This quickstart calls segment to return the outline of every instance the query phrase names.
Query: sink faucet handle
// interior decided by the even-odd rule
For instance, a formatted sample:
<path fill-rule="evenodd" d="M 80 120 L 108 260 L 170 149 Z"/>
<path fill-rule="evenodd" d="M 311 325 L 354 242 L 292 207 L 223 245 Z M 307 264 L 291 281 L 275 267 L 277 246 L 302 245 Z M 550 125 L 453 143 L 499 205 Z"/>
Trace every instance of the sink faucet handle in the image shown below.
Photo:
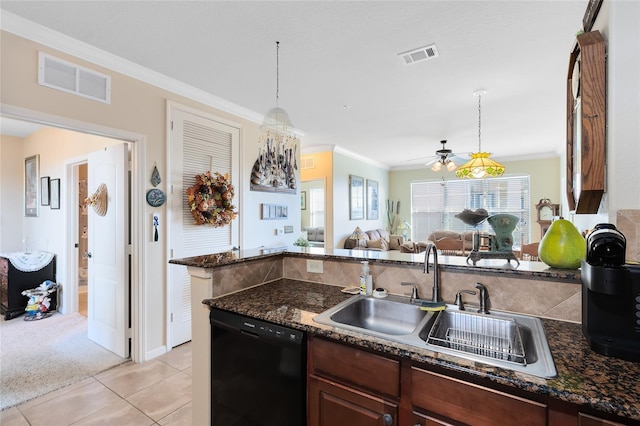
<path fill-rule="evenodd" d="M 471 290 L 459 290 L 456 295 L 455 302 L 455 303 L 458 307 L 459 310 L 465 310 L 464 304 L 462 300 L 462 293 L 466 293 L 468 294 L 475 295 L 476 293 L 475 291 Z"/>
<path fill-rule="evenodd" d="M 412 291 L 411 297 L 410 301 L 412 302 L 415 300 L 419 299 L 417 290 L 417 286 L 413 283 L 409 282 L 401 282 L 401 285 L 404 286 L 413 286 Z"/>
<path fill-rule="evenodd" d="M 488 303 L 489 296 L 487 288 L 482 284 L 481 283 L 477 283 L 475 287 L 480 290 L 480 306 L 479 313 L 488 314 L 489 312 L 488 305 L 489 301 Z"/>

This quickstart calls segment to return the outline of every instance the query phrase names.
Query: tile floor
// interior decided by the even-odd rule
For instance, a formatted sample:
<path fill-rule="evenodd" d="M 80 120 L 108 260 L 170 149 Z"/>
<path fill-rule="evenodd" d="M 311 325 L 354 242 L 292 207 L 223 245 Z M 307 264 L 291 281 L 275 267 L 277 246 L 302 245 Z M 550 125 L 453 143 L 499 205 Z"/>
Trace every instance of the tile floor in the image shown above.
<path fill-rule="evenodd" d="M 143 363 L 126 363 L 64 388 L 52 392 L 12 408 L 0 412 L 0 426 L 60 426 L 113 425 L 124 426 L 128 425 L 143 426 L 155 425 L 172 426 L 191 426 L 192 412 L 192 379 L 191 343 L 189 342 L 174 349 L 165 355 Z"/>

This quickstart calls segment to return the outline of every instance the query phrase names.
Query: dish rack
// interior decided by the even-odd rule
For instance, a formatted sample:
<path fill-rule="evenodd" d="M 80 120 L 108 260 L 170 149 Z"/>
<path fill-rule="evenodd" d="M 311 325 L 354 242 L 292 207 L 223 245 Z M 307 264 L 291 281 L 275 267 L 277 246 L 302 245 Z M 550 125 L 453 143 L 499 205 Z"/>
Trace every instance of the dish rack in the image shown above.
<path fill-rule="evenodd" d="M 495 317 L 470 312 L 444 311 L 439 315 L 429 333 L 427 343 L 463 352 L 515 363 L 526 366 L 527 362 L 519 328 L 515 320 Z"/>

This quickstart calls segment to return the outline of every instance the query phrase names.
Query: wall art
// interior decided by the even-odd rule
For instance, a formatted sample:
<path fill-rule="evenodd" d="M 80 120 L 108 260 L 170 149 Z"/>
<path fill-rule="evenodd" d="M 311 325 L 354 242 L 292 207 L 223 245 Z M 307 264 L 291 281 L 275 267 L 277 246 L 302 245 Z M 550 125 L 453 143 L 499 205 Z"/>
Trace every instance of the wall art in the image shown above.
<path fill-rule="evenodd" d="M 42 206 L 48 206 L 50 203 L 50 196 L 49 189 L 50 181 L 50 177 L 46 176 L 47 177 L 41 177 L 40 180 L 40 201 Z"/>
<path fill-rule="evenodd" d="M 24 181 L 25 185 L 24 190 L 25 216 L 36 217 L 38 216 L 38 202 L 39 174 L 39 154 L 25 158 L 25 168 L 24 172 L 25 174 Z"/>
<path fill-rule="evenodd" d="M 365 196 L 364 189 L 364 178 L 350 174 L 349 179 L 349 194 L 350 220 L 359 220 L 364 219 L 364 200 Z"/>
<path fill-rule="evenodd" d="M 50 179 L 50 209 L 60 209 L 60 179 Z"/>
<path fill-rule="evenodd" d="M 366 220 L 377 220 L 379 217 L 379 203 L 378 182 L 367 178 L 367 203 Z"/>

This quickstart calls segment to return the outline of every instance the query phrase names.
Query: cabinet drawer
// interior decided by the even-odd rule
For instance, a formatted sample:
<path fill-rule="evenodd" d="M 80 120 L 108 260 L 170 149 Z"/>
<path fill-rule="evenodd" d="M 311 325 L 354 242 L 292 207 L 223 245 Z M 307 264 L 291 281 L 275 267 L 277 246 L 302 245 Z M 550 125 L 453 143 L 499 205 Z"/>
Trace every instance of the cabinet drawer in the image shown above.
<path fill-rule="evenodd" d="M 578 425 L 581 426 L 624 426 L 620 423 L 614 422 L 593 416 L 580 412 L 578 414 Z"/>
<path fill-rule="evenodd" d="M 516 424 L 520 426 L 529 425 L 546 425 L 547 419 L 547 409 L 546 405 L 463 381 L 412 367 L 411 372 L 411 397 L 413 406 L 432 412 L 453 420 L 475 425 L 505 425 Z"/>
<path fill-rule="evenodd" d="M 322 339 L 314 338 L 310 340 L 311 347 L 309 352 L 311 356 L 311 362 L 310 366 L 313 373 L 330 377 L 369 390 L 396 398 L 400 397 L 400 365 L 398 361 L 386 358 L 372 353 Z"/>

